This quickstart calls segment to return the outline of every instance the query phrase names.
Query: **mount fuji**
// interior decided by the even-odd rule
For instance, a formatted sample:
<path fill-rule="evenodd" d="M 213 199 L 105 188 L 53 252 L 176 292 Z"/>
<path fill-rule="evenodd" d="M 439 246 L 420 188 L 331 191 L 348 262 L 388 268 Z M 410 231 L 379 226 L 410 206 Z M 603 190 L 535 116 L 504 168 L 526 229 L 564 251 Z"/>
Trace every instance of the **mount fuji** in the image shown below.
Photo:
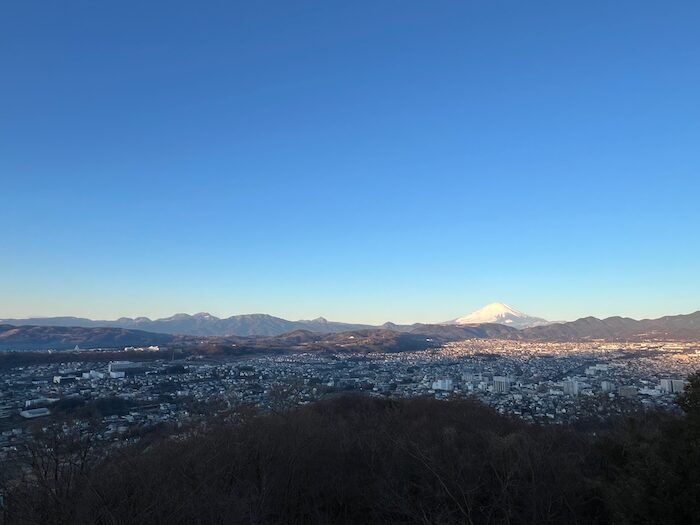
<path fill-rule="evenodd" d="M 459 325 L 472 324 L 493 323 L 506 325 L 518 329 L 528 328 L 550 324 L 547 320 L 535 317 L 529 315 L 518 311 L 503 303 L 491 303 L 467 315 L 448 322 L 447 324 L 455 324 Z"/>

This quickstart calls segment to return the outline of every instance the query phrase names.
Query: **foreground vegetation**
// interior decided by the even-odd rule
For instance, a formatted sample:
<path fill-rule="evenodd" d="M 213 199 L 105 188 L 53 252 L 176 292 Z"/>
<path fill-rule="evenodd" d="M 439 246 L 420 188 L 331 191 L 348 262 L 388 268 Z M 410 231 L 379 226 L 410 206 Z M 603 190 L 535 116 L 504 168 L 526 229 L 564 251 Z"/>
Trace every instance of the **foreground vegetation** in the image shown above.
<path fill-rule="evenodd" d="M 476 402 L 421 400 L 385 401 L 359 396 L 340 397 L 291 411 L 262 415 L 240 413 L 237 425 L 216 425 L 182 440 L 162 439 L 110 452 L 107 459 L 85 433 L 78 439 L 69 432 L 53 434 L 31 448 L 24 477 L 6 485 L 6 523 L 116 524 L 121 523 L 441 523 L 699 523 L 700 514 L 700 376 L 695 375 L 679 403 L 685 415 L 646 413 L 615 422 L 608 429 L 586 432 L 555 426 L 533 426 L 505 417 Z"/>

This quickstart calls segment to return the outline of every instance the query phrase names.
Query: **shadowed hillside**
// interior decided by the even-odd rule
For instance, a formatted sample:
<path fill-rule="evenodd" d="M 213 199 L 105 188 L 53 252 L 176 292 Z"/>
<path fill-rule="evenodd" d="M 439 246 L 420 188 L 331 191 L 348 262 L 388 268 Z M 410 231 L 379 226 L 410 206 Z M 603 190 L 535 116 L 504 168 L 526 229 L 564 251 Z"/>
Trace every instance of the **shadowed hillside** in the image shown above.
<path fill-rule="evenodd" d="M 594 433 L 565 427 L 529 425 L 498 414 L 480 403 L 470 401 L 378 400 L 361 396 L 338 397 L 299 409 L 258 416 L 243 407 L 231 415 L 237 424 L 221 424 L 182 440 L 158 440 L 112 451 L 105 461 L 100 443 L 62 431 L 46 434 L 41 443 L 33 444 L 23 479 L 7 484 L 7 523 L 83 524 L 298 523 L 431 523 L 438 524 L 537 523 L 696 523 L 699 497 L 700 456 L 696 444 L 700 431 L 699 375 L 679 401 L 686 412 L 684 417 L 650 413 L 612 423 Z"/>
<path fill-rule="evenodd" d="M 0 349 L 28 350 L 43 349 L 73 349 L 76 345 L 90 348 L 103 347 L 113 347 L 155 345 L 167 345 L 182 339 L 168 334 L 159 334 L 136 330 L 130 330 L 118 328 L 92 328 L 70 327 L 34 326 L 22 326 L 0 325 Z"/>

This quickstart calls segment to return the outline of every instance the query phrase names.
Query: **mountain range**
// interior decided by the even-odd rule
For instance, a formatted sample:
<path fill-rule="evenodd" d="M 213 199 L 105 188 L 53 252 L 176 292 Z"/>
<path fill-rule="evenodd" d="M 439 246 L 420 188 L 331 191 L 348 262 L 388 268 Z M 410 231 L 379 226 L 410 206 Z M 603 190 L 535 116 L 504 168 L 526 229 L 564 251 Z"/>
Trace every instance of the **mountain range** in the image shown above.
<path fill-rule="evenodd" d="M 468 323 L 398 325 L 387 323 L 381 327 L 371 327 L 321 320 L 292 322 L 269 316 L 235 316 L 239 318 L 254 318 L 259 324 L 246 324 L 246 329 L 254 331 L 271 330 L 268 317 L 274 321 L 275 331 L 300 322 L 304 328 L 295 328 L 282 334 L 278 333 L 258 335 L 214 335 L 159 333 L 118 327 L 92 326 L 52 326 L 49 322 L 75 322 L 73 318 L 44 319 L 44 325 L 17 323 L 0 324 L 0 350 L 15 349 L 69 349 L 77 345 L 84 347 L 110 347 L 156 345 L 191 346 L 231 345 L 254 350 L 279 349 L 287 350 L 374 351 L 415 350 L 437 346 L 445 342 L 477 338 L 534 341 L 660 341 L 665 340 L 700 341 L 700 311 L 691 314 L 668 316 L 657 319 L 636 320 L 620 317 L 601 319 L 586 317 L 570 322 L 562 322 L 517 329 L 504 323 Z M 180 322 L 178 330 L 201 330 L 201 324 L 216 323 L 217 318 L 208 319 L 203 313 L 198 316 L 175 316 L 167 320 Z M 161 320 L 150 322 L 175 330 L 174 325 Z M 97 321 L 84 320 L 90 323 L 101 323 Z"/>
<path fill-rule="evenodd" d="M 266 314 L 235 315 L 225 318 L 220 318 L 205 312 L 194 314 L 179 313 L 169 317 L 152 320 L 146 317 L 129 318 L 123 317 L 116 320 L 95 320 L 77 317 L 40 317 L 20 319 L 2 319 L 0 323 L 16 326 L 30 325 L 93 328 L 117 328 L 177 335 L 207 336 L 275 336 L 298 330 L 305 330 L 322 333 L 334 333 L 377 328 L 399 331 L 410 331 L 418 324 L 402 325 L 388 322 L 380 326 L 329 321 L 322 317 L 311 320 L 292 321 Z M 472 313 L 442 324 L 449 325 L 462 325 L 492 323 L 501 324 L 519 329 L 547 324 L 548 321 L 522 313 L 502 303 L 492 303 Z"/>
<path fill-rule="evenodd" d="M 700 341 L 700 310 L 690 314 L 684 315 L 665 316 L 657 319 L 648 319 L 638 320 L 616 316 L 603 319 L 592 317 L 585 317 L 572 322 L 557 323 L 529 328 L 523 331 L 527 338 L 533 340 L 558 341 L 603 340 L 617 341 L 624 340 L 671 340 Z"/>
<path fill-rule="evenodd" d="M 0 320 L 1 323 L 17 326 L 25 325 L 42 326 L 58 326 L 92 328 L 119 328 L 131 330 L 138 330 L 168 334 L 202 336 L 274 336 L 298 330 L 308 330 L 313 332 L 334 333 L 378 327 L 370 325 L 336 322 L 329 321 L 321 317 L 311 320 L 292 321 L 266 314 L 257 314 L 237 315 L 226 318 L 219 318 L 208 313 L 203 312 L 192 315 L 179 313 L 169 317 L 152 320 L 146 317 L 129 318 L 123 317 L 116 320 L 94 320 L 76 317 L 55 317 Z"/>

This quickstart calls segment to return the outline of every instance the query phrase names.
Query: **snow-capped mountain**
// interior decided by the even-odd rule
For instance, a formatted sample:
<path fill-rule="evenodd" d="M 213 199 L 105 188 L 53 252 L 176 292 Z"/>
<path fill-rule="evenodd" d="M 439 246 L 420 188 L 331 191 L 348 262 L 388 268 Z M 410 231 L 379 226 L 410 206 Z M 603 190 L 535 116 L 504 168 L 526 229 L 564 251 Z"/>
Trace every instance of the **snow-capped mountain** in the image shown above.
<path fill-rule="evenodd" d="M 534 317 L 518 311 L 503 303 L 491 303 L 472 313 L 449 322 L 449 324 L 456 324 L 460 325 L 467 324 L 495 323 L 509 326 L 519 329 L 550 324 L 547 320 L 540 318 Z"/>

